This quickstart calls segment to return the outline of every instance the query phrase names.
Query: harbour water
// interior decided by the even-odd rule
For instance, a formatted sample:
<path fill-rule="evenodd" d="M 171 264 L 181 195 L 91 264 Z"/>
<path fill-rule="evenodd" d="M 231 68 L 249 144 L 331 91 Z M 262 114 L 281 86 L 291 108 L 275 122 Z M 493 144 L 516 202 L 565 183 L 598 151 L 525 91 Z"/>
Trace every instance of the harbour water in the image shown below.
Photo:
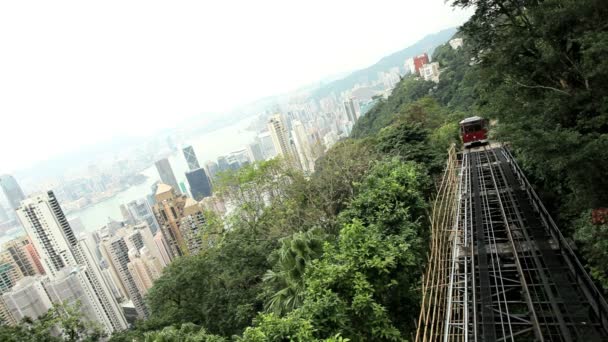
<path fill-rule="evenodd" d="M 94 231 L 105 225 L 109 219 L 122 220 L 120 205 L 145 197 L 150 194 L 152 185 L 160 179 L 155 167 L 152 165 L 141 173 L 148 177 L 144 183 L 129 188 L 110 198 L 79 211 L 73 212 L 68 215 L 68 219 L 79 218 L 83 224 L 86 231 Z M 232 125 L 207 133 L 185 142 L 184 145 L 192 145 L 202 167 L 207 160 L 216 160 L 218 156 L 227 154 L 231 152 L 243 149 L 252 141 L 257 133 L 246 129 L 252 120 L 242 120 Z M 178 182 L 188 185 L 185 176 L 187 164 L 180 149 L 168 158 Z M 21 229 L 1 237 L 0 242 L 7 241 L 14 237 L 21 235 L 25 233 Z"/>

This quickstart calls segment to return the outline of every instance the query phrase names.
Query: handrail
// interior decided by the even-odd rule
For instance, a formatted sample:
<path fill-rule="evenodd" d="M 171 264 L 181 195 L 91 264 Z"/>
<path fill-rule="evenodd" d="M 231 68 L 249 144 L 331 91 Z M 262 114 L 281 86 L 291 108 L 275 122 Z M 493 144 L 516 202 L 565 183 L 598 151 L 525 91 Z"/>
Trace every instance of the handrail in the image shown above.
<path fill-rule="evenodd" d="M 575 275 L 583 281 L 596 303 L 597 309 L 591 305 L 604 328 L 608 331 L 608 304 L 603 296 L 602 292 L 600 292 L 584 267 L 580 262 L 578 258 L 550 215 L 517 163 L 511 162 L 517 176 L 522 180 L 527 192 L 537 208 L 543 219 L 550 230 L 551 235 L 556 239 L 561 249 L 567 252 L 567 257 L 574 267 Z M 503 146 L 503 152 L 508 160 L 514 161 L 515 159 L 507 147 Z"/>

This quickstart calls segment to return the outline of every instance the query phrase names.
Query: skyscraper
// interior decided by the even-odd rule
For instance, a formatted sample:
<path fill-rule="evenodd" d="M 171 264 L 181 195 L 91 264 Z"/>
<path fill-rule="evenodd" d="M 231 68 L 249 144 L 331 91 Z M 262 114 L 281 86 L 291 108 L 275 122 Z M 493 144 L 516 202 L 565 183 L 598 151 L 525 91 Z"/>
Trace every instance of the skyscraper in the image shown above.
<path fill-rule="evenodd" d="M 169 248 L 165 239 L 161 231 L 159 231 L 155 234 L 154 238 L 154 242 L 156 246 L 160 253 L 162 262 L 165 266 L 169 265 L 172 259 L 170 253 Z"/>
<path fill-rule="evenodd" d="M 213 180 L 218 172 L 219 171 L 217 163 L 213 161 L 209 161 L 205 164 L 205 168 L 207 172 L 207 174 L 211 182 L 213 183 Z"/>
<path fill-rule="evenodd" d="M 286 160 L 292 163 L 296 160 L 293 152 L 289 138 L 288 132 L 280 114 L 278 114 L 270 118 L 268 125 L 269 130 L 272 140 L 275 149 L 278 155 L 282 156 Z"/>
<path fill-rule="evenodd" d="M 276 150 L 275 150 L 272 138 L 270 133 L 269 132 L 265 132 L 258 135 L 258 138 L 260 142 L 260 146 L 263 154 L 264 159 L 269 159 L 274 158 L 277 154 Z"/>
<path fill-rule="evenodd" d="M 201 233 L 202 229 L 205 224 L 205 219 L 202 206 L 197 202 L 190 198 L 187 198 L 185 202 L 182 214 L 180 218 L 180 229 L 185 240 L 188 250 L 190 254 L 197 254 L 200 250 L 202 242 L 201 237 Z"/>
<path fill-rule="evenodd" d="M 130 202 L 126 205 L 131 217 L 133 217 L 136 223 L 141 222 L 145 222 L 148 226 L 152 234 L 155 234 L 158 229 L 158 224 L 150 206 L 148 202 L 144 199 L 139 199 Z"/>
<path fill-rule="evenodd" d="M 2 223 L 8 221 L 9 219 L 8 213 L 7 213 L 5 208 L 1 205 L 0 206 L 0 223 Z"/>
<path fill-rule="evenodd" d="M 190 186 L 190 190 L 192 197 L 198 201 L 202 200 L 205 197 L 211 196 L 211 185 L 209 179 L 206 174 L 204 169 L 201 168 L 187 172 L 186 173 L 186 177 L 188 182 Z"/>
<path fill-rule="evenodd" d="M 35 196 L 27 199 L 22 202 L 22 206 L 17 209 L 17 215 L 27 233 L 33 240 L 34 245 L 40 255 L 43 266 L 47 274 L 53 275 L 61 269 L 69 265 L 73 266 L 77 265 L 74 249 L 77 244 L 77 240 L 52 191 L 49 191 L 47 194 Z"/>
<path fill-rule="evenodd" d="M 12 209 L 16 210 L 20 206 L 20 202 L 26 198 L 21 188 L 13 176 L 9 175 L 2 175 L 0 178 L 0 185 Z"/>
<path fill-rule="evenodd" d="M 153 209 L 161 230 L 163 236 L 168 246 L 171 259 L 187 254 L 185 241 L 179 228 L 179 221 L 180 213 L 183 207 L 184 199 L 176 193 L 174 189 L 169 185 L 160 183 L 156 193 L 156 203 Z"/>
<path fill-rule="evenodd" d="M 24 246 L 23 247 L 23 248 L 30 262 L 34 267 L 35 271 L 35 273 L 43 275 L 45 274 L 45 271 L 43 267 L 41 262 L 40 257 L 33 244 L 31 242 Z"/>
<path fill-rule="evenodd" d="M 429 58 L 426 52 L 422 54 L 415 57 L 414 58 L 415 73 L 418 74 L 421 67 L 425 64 L 429 63 Z"/>
<path fill-rule="evenodd" d="M 160 184 L 156 196 L 156 204 L 153 208 L 163 236 L 169 248 L 169 253 L 171 258 L 197 252 L 200 247 L 200 238 L 198 233 L 204 223 L 203 208 L 194 200 L 184 195 L 179 195 L 175 193 L 171 187 L 165 184 Z"/>
<path fill-rule="evenodd" d="M 19 280 L 23 278 L 23 275 L 17 267 L 13 264 L 9 262 L 2 262 L 0 265 L 0 295 L 10 291 Z M 6 324 L 13 325 L 17 322 L 14 317 L 11 313 L 5 302 L 0 297 L 0 324 Z"/>
<path fill-rule="evenodd" d="M 162 261 L 161 251 L 157 246 L 154 240 L 154 237 L 150 230 L 146 224 L 137 224 L 139 225 L 129 226 L 122 229 L 117 232 L 117 235 L 123 236 L 129 250 L 134 249 L 139 252 L 142 248 L 146 247 L 151 255 L 158 259 Z M 163 267 L 167 265 L 161 262 L 162 266 Z"/>
<path fill-rule="evenodd" d="M 25 236 L 8 241 L 3 244 L 0 256 L 3 260 L 12 264 L 25 276 L 32 276 L 39 273 L 31 257 L 27 252 L 25 248 L 31 241 Z"/>
<path fill-rule="evenodd" d="M 41 281 L 43 279 L 39 277 L 26 277 L 18 281 L 12 289 L 1 296 L 10 315 L 14 321 L 19 322 L 23 317 L 28 317 L 35 319 L 46 313 L 52 307 L 52 303 Z"/>
<path fill-rule="evenodd" d="M 61 208 L 53 192 L 49 191 L 45 194 L 31 197 L 23 201 L 21 206 L 17 210 L 17 215 L 39 254 L 46 273 L 53 278 L 65 267 L 72 267 L 84 266 L 83 270 L 86 274 L 86 278 L 110 323 L 112 331 L 127 329 L 127 323 L 123 313 L 115 299 L 112 295 L 108 285 L 102 275 L 93 253 L 88 247 L 84 240 L 78 241 Z"/>
<path fill-rule="evenodd" d="M 18 280 L 20 275 L 16 272 L 14 267 L 9 264 L 0 264 L 0 294 L 6 293 L 11 290 Z M 3 299 L 0 296 L 0 324 L 5 324 L 12 325 L 16 324 L 16 322 Z"/>
<path fill-rule="evenodd" d="M 312 153 L 306 132 L 305 128 L 301 122 L 295 119 L 292 125 L 292 135 L 297 153 L 300 161 L 302 170 L 306 172 L 310 172 L 314 171 L 314 161 Z"/>
<path fill-rule="evenodd" d="M 344 102 L 344 106 L 345 110 L 348 120 L 354 124 L 357 120 L 356 110 L 355 107 L 354 101 L 352 98 Z"/>
<path fill-rule="evenodd" d="M 218 162 L 217 163 L 219 171 L 225 171 L 230 169 L 230 167 L 226 156 L 219 156 L 217 159 Z"/>
<path fill-rule="evenodd" d="M 415 63 L 414 62 L 414 57 L 406 59 L 404 66 L 407 73 L 408 71 L 409 73 L 410 74 L 414 74 L 416 71 Z"/>
<path fill-rule="evenodd" d="M 130 261 L 127 266 L 141 295 L 146 296 L 147 292 L 152 286 L 154 281 L 160 277 L 163 268 L 160 260 L 153 256 L 146 247 L 143 247 L 138 251 L 132 248 L 129 252 L 129 257 Z"/>
<path fill-rule="evenodd" d="M 135 218 L 132 216 L 127 207 L 125 204 L 121 204 L 120 207 L 121 215 L 123 219 L 123 221 L 127 224 L 134 224 L 135 222 Z"/>
<path fill-rule="evenodd" d="M 183 153 L 187 163 L 189 170 L 192 171 L 200 168 L 199 162 L 192 146 L 188 146 L 184 148 L 183 149 Z"/>
<path fill-rule="evenodd" d="M 100 324 L 104 329 L 107 334 L 111 334 L 114 330 L 108 315 L 104 311 L 103 306 L 96 294 L 96 292 L 88 278 L 85 266 L 78 266 L 74 267 L 67 267 L 61 270 L 53 277 L 43 284 L 52 303 L 66 303 L 70 305 L 80 304 L 79 311 L 85 319 Z"/>
<path fill-rule="evenodd" d="M 172 169 L 168 159 L 164 158 L 165 159 L 158 160 L 155 164 L 156 167 L 162 182 L 172 187 L 176 192 L 180 193 L 180 188 Z"/>
<path fill-rule="evenodd" d="M 249 159 L 253 162 L 259 161 L 263 161 L 264 159 L 264 155 L 263 155 L 261 146 L 259 142 L 253 142 L 247 146 L 247 152 Z"/>
<path fill-rule="evenodd" d="M 102 242 L 102 253 L 106 259 L 116 271 L 130 299 L 131 299 L 140 318 L 144 319 L 148 317 L 148 310 L 132 276 L 128 269 L 129 257 L 129 250 L 125 241 L 121 236 L 116 236 Z"/>

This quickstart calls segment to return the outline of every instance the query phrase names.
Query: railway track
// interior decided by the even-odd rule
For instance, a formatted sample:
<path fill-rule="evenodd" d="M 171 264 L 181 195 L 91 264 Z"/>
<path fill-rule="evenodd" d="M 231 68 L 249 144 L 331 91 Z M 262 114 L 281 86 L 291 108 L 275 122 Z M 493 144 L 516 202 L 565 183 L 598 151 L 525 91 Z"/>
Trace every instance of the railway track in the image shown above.
<path fill-rule="evenodd" d="M 433 211 L 431 252 L 428 269 L 423 282 L 423 299 L 416 341 L 608 341 L 608 306 L 538 198 L 508 150 L 499 144 L 466 150 L 457 157 L 452 150 Z"/>

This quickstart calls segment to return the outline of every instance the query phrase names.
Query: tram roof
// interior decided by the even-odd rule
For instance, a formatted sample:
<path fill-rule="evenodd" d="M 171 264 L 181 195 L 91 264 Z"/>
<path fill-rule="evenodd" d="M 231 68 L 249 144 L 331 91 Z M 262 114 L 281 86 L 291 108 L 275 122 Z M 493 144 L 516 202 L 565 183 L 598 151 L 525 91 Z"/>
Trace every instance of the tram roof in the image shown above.
<path fill-rule="evenodd" d="M 459 123 L 460 125 L 473 122 L 484 120 L 482 117 L 476 116 L 472 116 L 474 117 L 470 117 L 466 118 Z"/>

